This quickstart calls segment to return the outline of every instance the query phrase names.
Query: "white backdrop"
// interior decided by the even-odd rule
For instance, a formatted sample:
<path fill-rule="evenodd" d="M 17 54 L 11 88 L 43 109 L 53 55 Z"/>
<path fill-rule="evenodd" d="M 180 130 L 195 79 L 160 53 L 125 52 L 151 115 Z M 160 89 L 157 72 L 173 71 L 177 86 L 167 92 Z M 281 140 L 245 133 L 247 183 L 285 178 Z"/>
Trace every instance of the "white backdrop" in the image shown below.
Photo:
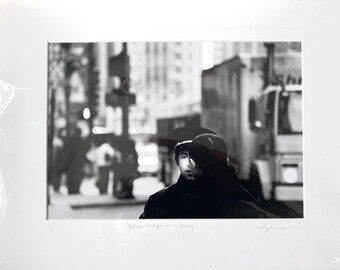
<path fill-rule="evenodd" d="M 227 1 L 188 1 L 124 0 L 109 5 L 103 1 L 57 1 L 50 3 L 43 1 L 16 1 L 2 0 L 0 4 L 0 79 L 15 86 L 12 99 L 10 90 L 2 98 L 10 101 L 6 109 L 0 114 L 0 171 L 1 175 L 0 250 L 0 269 L 80 269 L 84 270 L 101 269 L 134 269 L 140 267 L 150 269 L 340 269 L 340 178 L 338 150 L 340 145 L 339 107 L 340 95 L 339 81 L 340 63 L 340 1 L 304 0 L 259 1 L 249 0 Z M 303 41 L 305 193 L 305 218 L 300 220 L 279 219 L 271 220 L 258 220 L 150 221 L 66 220 L 52 221 L 46 220 L 46 140 L 47 106 L 47 42 L 119 41 L 153 41 L 157 40 L 240 41 Z"/>

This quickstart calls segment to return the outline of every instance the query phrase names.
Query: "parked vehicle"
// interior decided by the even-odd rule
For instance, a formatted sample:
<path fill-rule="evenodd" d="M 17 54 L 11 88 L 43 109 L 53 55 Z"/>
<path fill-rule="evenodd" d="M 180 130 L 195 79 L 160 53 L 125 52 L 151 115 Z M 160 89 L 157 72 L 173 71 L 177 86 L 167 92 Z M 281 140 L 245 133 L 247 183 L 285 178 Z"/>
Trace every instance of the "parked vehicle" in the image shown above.
<path fill-rule="evenodd" d="M 251 130 L 257 134 L 258 138 L 258 149 L 256 157 L 252 160 L 251 169 L 250 180 L 261 183 L 261 192 L 264 199 L 287 200 L 303 200 L 303 177 L 302 110 L 302 85 L 270 85 L 263 91 L 253 99 L 249 100 L 249 122 Z"/>
<path fill-rule="evenodd" d="M 242 54 L 204 71 L 202 75 L 202 126 L 213 130 L 226 140 L 232 165 L 237 168 L 239 176 L 259 201 L 266 200 L 303 200 L 303 164 L 302 141 L 302 96 L 301 73 L 301 53 L 281 53 L 274 56 L 275 64 L 271 64 L 275 71 L 275 77 L 266 88 L 264 79 L 265 75 L 263 67 L 269 57 L 261 55 Z"/>
<path fill-rule="evenodd" d="M 149 175 L 156 176 L 158 172 L 159 168 L 158 147 L 156 143 L 152 143 L 147 141 L 140 141 L 136 142 L 136 149 L 138 156 L 138 172 L 142 175 Z"/>

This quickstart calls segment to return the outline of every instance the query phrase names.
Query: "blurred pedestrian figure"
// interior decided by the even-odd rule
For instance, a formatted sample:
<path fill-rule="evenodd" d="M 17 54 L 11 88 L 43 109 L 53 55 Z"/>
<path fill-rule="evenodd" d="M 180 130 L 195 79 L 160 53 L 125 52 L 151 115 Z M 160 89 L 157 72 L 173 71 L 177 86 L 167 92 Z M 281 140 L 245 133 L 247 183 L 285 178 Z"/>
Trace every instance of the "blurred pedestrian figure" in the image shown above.
<path fill-rule="evenodd" d="M 112 165 L 112 160 L 115 155 L 115 151 L 112 147 L 109 142 L 109 138 L 110 134 L 97 134 L 95 138 L 95 148 L 87 154 L 88 159 L 92 161 L 95 165 L 97 169 L 98 174 L 97 175 L 96 186 L 98 187 L 100 194 L 107 194 L 108 190 L 108 187 L 110 172 Z"/>
<path fill-rule="evenodd" d="M 66 166 L 65 166 L 68 190 L 68 194 L 79 194 L 80 190 L 80 186 L 84 176 L 84 167 L 86 162 L 89 162 L 86 155 L 90 148 L 90 144 L 88 140 L 81 137 L 81 130 L 77 127 L 70 135 L 65 142 L 65 146 L 64 150 L 65 154 L 65 162 Z"/>
<path fill-rule="evenodd" d="M 135 148 L 135 143 L 132 139 L 128 138 L 123 138 L 120 144 L 118 145 L 118 149 L 121 154 L 121 160 L 116 163 L 115 167 L 114 176 L 115 180 L 114 189 L 113 195 L 120 199 L 134 199 L 133 190 L 133 181 L 139 176 L 138 169 L 138 156 L 137 152 Z"/>
<path fill-rule="evenodd" d="M 59 192 L 61 181 L 61 177 L 62 175 L 65 171 L 65 154 L 64 150 L 65 136 L 66 130 L 64 129 L 60 129 L 57 133 L 57 134 L 53 139 L 53 154 L 52 158 L 53 158 L 52 162 L 53 166 L 52 173 L 52 185 L 55 192 Z"/>

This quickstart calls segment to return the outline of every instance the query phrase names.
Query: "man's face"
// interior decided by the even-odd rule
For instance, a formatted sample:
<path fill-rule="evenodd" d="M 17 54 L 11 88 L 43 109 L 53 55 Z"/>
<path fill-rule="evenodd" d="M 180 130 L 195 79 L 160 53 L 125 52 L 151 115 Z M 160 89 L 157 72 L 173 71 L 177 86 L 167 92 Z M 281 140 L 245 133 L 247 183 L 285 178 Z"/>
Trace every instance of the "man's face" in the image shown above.
<path fill-rule="evenodd" d="M 203 171 L 202 170 L 198 165 L 196 161 L 192 158 L 190 158 L 190 164 L 193 178 L 196 179 L 197 179 L 201 176 L 203 175 Z"/>
<path fill-rule="evenodd" d="M 181 150 L 178 156 L 178 166 L 182 176 L 188 180 L 194 180 L 192 170 L 193 169 L 192 164 L 190 160 L 189 153 L 189 151 L 183 150 L 182 152 Z"/>

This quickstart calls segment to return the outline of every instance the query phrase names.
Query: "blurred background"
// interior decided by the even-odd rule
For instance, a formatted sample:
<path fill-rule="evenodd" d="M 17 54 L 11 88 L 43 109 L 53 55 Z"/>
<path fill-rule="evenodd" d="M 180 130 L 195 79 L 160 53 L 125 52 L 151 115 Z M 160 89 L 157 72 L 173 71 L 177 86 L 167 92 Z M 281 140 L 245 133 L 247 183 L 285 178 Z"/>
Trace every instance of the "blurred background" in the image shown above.
<path fill-rule="evenodd" d="M 213 130 L 226 140 L 232 163 L 237 169 L 241 181 L 266 208 L 281 217 L 303 217 L 302 98 L 301 42 L 115 42 L 111 43 L 50 43 L 48 47 L 48 156 L 47 215 L 49 219 L 70 218 L 74 219 L 109 218 L 134 219 L 139 217 L 149 196 L 159 190 L 176 182 L 179 175 L 171 149 L 158 143 L 160 138 L 164 138 L 173 129 L 185 126 L 202 126 Z"/>

